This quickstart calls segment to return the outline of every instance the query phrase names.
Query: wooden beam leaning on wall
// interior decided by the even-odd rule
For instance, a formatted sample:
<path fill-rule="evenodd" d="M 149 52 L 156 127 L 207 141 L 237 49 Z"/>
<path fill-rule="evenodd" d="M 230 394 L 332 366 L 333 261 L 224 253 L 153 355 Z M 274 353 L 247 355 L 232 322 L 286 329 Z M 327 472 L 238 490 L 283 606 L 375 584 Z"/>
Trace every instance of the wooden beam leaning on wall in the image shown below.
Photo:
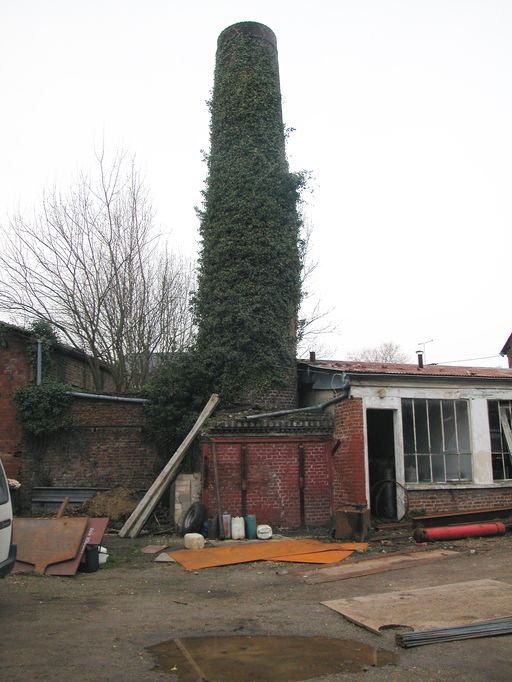
<path fill-rule="evenodd" d="M 180 465 L 188 449 L 198 434 L 204 423 L 213 412 L 220 400 L 219 394 L 212 394 L 209 400 L 190 431 L 141 500 L 123 526 L 119 533 L 119 537 L 136 537 L 154 510 L 166 489 L 176 476 Z"/>

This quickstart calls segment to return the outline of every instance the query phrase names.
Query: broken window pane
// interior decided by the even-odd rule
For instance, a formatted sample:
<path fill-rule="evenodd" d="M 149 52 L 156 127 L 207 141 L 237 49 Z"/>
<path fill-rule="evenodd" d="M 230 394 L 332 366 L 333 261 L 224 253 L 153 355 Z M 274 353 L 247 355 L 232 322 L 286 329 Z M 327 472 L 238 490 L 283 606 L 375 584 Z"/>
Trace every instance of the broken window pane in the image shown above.
<path fill-rule="evenodd" d="M 442 453 L 443 451 L 442 435 L 441 412 L 440 400 L 428 400 L 428 412 L 430 435 L 430 449 L 432 453 Z"/>

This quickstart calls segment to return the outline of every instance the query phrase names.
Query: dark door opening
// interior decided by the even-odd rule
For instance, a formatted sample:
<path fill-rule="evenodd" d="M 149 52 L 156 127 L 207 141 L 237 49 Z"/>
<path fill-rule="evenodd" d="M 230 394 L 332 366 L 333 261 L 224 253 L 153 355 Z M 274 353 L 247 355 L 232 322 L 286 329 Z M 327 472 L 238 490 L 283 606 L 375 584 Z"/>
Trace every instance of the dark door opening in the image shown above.
<path fill-rule="evenodd" d="M 366 414 L 367 418 L 367 436 L 369 467 L 370 499 L 371 511 L 374 516 L 386 520 L 397 519 L 396 487 L 394 482 L 396 477 L 395 466 L 394 429 L 394 411 L 389 409 L 368 409 Z"/>

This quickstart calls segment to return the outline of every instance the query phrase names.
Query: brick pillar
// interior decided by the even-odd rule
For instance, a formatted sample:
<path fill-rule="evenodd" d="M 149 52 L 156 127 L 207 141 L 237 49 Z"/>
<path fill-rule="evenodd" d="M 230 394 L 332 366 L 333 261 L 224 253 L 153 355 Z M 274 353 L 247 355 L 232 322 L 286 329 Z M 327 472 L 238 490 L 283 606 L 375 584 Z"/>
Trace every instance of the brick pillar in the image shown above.
<path fill-rule="evenodd" d="M 334 438 L 341 442 L 335 453 L 333 464 L 333 496 L 335 509 L 354 504 L 366 504 L 366 483 L 364 437 L 363 403 L 361 399 L 350 399 L 337 405 L 335 411 L 335 423 Z"/>

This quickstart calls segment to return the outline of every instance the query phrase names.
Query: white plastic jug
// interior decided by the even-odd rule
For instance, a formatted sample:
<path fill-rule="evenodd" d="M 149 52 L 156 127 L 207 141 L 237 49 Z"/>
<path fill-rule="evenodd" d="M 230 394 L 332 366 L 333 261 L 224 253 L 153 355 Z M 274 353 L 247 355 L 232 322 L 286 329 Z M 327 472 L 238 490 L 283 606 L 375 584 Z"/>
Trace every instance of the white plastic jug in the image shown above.
<path fill-rule="evenodd" d="M 269 525 L 265 524 L 262 524 L 257 526 L 257 538 L 260 539 L 264 540 L 271 539 L 272 537 L 272 529 Z"/>
<path fill-rule="evenodd" d="M 236 540 L 240 540 L 245 538 L 245 525 L 243 517 L 232 517 L 231 522 L 231 535 L 232 539 Z"/>

